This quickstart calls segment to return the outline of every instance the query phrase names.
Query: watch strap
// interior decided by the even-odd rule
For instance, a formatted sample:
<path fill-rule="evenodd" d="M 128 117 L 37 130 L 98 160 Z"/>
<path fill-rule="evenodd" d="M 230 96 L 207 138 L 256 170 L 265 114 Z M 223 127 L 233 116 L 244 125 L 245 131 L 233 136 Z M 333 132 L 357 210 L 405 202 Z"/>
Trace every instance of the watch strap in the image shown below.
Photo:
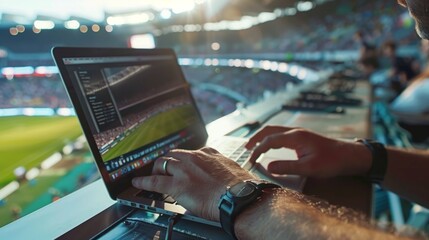
<path fill-rule="evenodd" d="M 230 209 L 226 209 L 224 208 L 231 207 L 232 209 L 231 203 L 223 202 L 222 204 L 222 201 L 224 201 L 224 199 L 221 199 L 221 204 L 220 202 L 219 206 L 220 214 L 220 219 L 221 225 L 223 230 L 234 239 L 238 239 L 237 238 L 235 234 L 234 223 L 235 218 L 231 218 L 231 214 L 228 212 L 232 210 Z"/>
<path fill-rule="evenodd" d="M 387 170 L 388 160 L 387 156 L 387 152 L 383 144 L 379 143 L 379 142 L 368 139 L 358 139 L 355 141 L 362 143 L 370 150 L 372 157 L 372 161 L 371 166 L 366 176 L 372 182 L 377 184 L 381 184 L 383 182 L 385 174 Z"/>
<path fill-rule="evenodd" d="M 218 206 L 220 211 L 220 219 L 221 225 L 224 231 L 230 235 L 233 239 L 237 239 L 234 226 L 235 220 L 238 215 L 246 208 L 258 199 L 263 193 L 263 189 L 274 188 L 282 188 L 278 185 L 264 180 L 248 180 L 244 182 L 254 185 L 256 190 L 254 195 L 237 205 L 232 198 L 228 193 L 228 190 L 221 198 Z"/>

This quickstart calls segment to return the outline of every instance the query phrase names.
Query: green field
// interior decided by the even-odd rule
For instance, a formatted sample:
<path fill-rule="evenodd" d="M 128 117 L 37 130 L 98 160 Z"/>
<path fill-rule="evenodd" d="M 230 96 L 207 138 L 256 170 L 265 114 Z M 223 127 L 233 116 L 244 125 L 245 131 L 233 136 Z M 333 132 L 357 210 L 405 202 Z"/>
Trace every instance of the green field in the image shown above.
<path fill-rule="evenodd" d="M 4 117 L 0 118 L 0 188 L 14 179 L 13 170 L 21 165 L 28 170 L 34 167 L 39 166 L 42 161 L 57 151 L 61 150 L 64 145 L 69 142 L 74 140 L 82 134 L 78 121 L 75 117 L 33 117 L 20 116 L 16 117 Z"/>
<path fill-rule="evenodd" d="M 6 204 L 0 207 L 0 216 L 2 216 L 0 219 L 0 227 L 5 225 L 15 220 L 12 214 L 12 209 L 17 207 L 21 211 L 25 206 L 34 202 L 37 197 L 45 191 L 46 191 L 60 178 L 54 175 L 52 176 L 41 176 L 37 178 L 37 184 L 34 186 L 30 185 L 28 182 L 23 184 L 18 190 L 9 196 L 5 200 Z"/>
<path fill-rule="evenodd" d="M 103 160 L 106 161 L 110 160 L 123 154 L 129 152 L 154 141 L 179 131 L 187 126 L 190 121 L 195 121 L 195 119 L 189 119 L 189 117 L 195 116 L 195 114 L 192 106 L 187 105 L 182 107 L 173 109 L 165 112 L 160 113 L 148 119 L 120 142 L 106 153 L 103 156 Z"/>
<path fill-rule="evenodd" d="M 0 227 L 1 227 L 15 220 L 11 209 L 19 209 L 20 213 L 20 217 L 24 216 L 41 208 L 51 203 L 53 199 L 53 196 L 57 196 L 61 197 L 75 190 L 79 187 L 78 180 L 80 175 L 84 175 L 93 167 L 94 163 L 92 161 L 88 162 L 84 162 L 73 166 L 73 168 L 53 171 L 47 171 L 32 181 L 23 183 L 18 190 L 6 198 L 4 203 L 0 207 Z"/>

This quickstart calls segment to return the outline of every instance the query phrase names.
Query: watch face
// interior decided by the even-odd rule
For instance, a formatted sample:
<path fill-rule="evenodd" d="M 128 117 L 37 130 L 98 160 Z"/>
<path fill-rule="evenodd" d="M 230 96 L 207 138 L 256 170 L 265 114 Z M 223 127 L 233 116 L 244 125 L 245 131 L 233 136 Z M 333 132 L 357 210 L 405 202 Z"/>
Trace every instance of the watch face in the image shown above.
<path fill-rule="evenodd" d="M 256 189 L 256 187 L 250 183 L 242 182 L 233 186 L 229 189 L 229 193 L 235 197 L 245 197 L 252 194 Z"/>

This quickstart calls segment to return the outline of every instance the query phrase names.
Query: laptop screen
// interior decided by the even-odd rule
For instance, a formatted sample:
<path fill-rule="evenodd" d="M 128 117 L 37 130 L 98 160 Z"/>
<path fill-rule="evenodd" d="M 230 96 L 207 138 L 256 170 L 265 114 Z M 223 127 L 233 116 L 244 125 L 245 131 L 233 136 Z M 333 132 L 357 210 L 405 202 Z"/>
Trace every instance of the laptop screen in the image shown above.
<path fill-rule="evenodd" d="M 70 96 L 77 99 L 81 112 L 84 116 L 94 143 L 99 154 L 98 167 L 102 167 L 107 173 L 110 182 L 115 182 L 149 165 L 156 159 L 172 149 L 185 146 L 193 140 L 201 141 L 201 119 L 190 94 L 189 86 L 183 76 L 174 54 L 167 55 L 137 56 L 65 57 L 61 59 L 73 87 L 75 96 Z"/>

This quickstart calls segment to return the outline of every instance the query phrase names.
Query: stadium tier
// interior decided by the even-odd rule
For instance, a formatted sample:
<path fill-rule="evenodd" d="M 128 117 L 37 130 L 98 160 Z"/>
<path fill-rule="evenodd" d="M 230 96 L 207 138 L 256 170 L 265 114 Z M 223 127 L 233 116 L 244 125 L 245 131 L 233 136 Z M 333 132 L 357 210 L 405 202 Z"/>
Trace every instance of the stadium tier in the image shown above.
<path fill-rule="evenodd" d="M 292 17 L 281 18 L 241 31 L 232 31 L 224 30 L 212 32 L 186 32 L 170 33 L 157 38 L 158 46 L 173 46 L 178 53 L 182 55 L 247 53 L 276 53 L 280 51 L 289 53 L 323 51 L 353 50 L 359 47 L 354 38 L 355 32 L 362 31 L 374 45 L 379 46 L 386 40 L 394 39 L 401 45 L 417 45 L 418 41 L 412 20 L 405 9 L 400 9 L 395 1 L 373 1 L 359 0 L 351 2 L 346 0 L 340 0 L 327 3 L 309 12 L 298 14 Z M 218 50 L 211 47 L 214 42 L 219 44 Z"/>
<path fill-rule="evenodd" d="M 183 70 L 186 78 L 191 84 L 198 105 L 203 113 L 203 117 L 207 123 L 211 121 L 235 110 L 237 102 L 241 102 L 245 104 L 250 104 L 262 99 L 278 91 L 284 90 L 288 83 L 297 84 L 303 82 L 297 78 L 284 73 L 254 68 L 254 69 L 245 68 L 206 66 L 183 66 Z M 60 108 L 72 107 L 71 105 L 58 74 L 53 74 L 48 77 L 33 77 L 29 76 L 17 77 L 11 80 L 4 79 L 0 79 L 0 90 L 2 93 L 0 96 L 0 108 L 14 108 L 37 107 Z M 117 104 L 121 111 L 136 104 L 150 94 L 158 90 L 151 87 L 150 81 L 144 82 L 134 78 L 134 70 L 127 69 L 128 73 L 133 81 L 122 81 L 124 73 L 117 69 L 113 70 L 109 69 L 108 71 L 118 71 L 109 81 L 113 92 L 125 92 L 130 96 L 135 96 L 125 101 L 121 100 L 120 94 L 118 94 Z M 156 71 L 156 69 L 149 68 L 145 68 L 138 71 L 149 71 L 145 74 L 151 75 L 150 71 Z M 163 77 L 160 74 L 157 79 L 153 79 L 153 81 L 162 81 Z"/>
<path fill-rule="evenodd" d="M 299 52 L 345 50 L 357 49 L 358 45 L 354 38 L 354 33 L 362 30 L 373 44 L 380 46 L 385 40 L 394 39 L 402 45 L 418 45 L 413 23 L 406 10 L 398 7 L 396 1 L 375 1 L 359 0 L 351 2 L 346 0 L 334 0 L 319 6 L 311 11 L 305 12 L 299 12 L 291 16 L 286 15 L 248 29 L 237 31 L 224 30 L 212 31 L 205 31 L 203 27 L 200 31 L 186 31 L 185 24 L 204 25 L 204 20 L 198 19 L 190 20 L 186 18 L 177 20 L 176 26 L 180 31 L 161 33 L 148 31 L 138 26 L 122 26 L 109 33 L 102 31 L 96 33 L 89 31 L 82 38 L 82 33 L 65 29 L 55 29 L 37 34 L 26 32 L 18 36 L 12 36 L 6 31 L 0 32 L 2 40 L 0 46 L 13 53 L 47 53 L 53 45 L 108 47 L 125 47 L 130 46 L 129 38 L 131 32 L 148 32 L 155 35 L 156 47 L 173 47 L 179 55 L 219 54 L 226 53 L 248 53 Z M 154 23 L 154 29 L 162 29 L 169 26 L 164 23 Z M 9 60 L 8 66 L 21 62 L 32 62 L 27 60 Z M 31 47 L 28 42 L 36 43 L 38 48 Z M 212 43 L 217 43 L 219 47 L 213 48 Z M 62 38 L 65 34 L 68 38 Z M 60 43 L 55 39 L 61 39 Z"/>

